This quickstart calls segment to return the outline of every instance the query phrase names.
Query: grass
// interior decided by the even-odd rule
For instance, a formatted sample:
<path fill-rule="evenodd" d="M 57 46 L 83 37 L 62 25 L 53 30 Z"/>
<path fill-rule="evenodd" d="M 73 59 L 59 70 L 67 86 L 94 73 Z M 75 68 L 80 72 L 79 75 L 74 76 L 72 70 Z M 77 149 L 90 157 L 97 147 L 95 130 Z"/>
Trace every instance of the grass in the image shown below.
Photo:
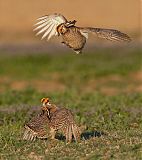
<path fill-rule="evenodd" d="M 11 55 L 1 55 L 0 64 L 0 159 L 74 159 L 84 159 L 88 160 L 101 159 L 142 159 L 142 95 L 141 93 L 142 81 L 141 77 L 142 73 L 141 69 L 142 65 L 141 61 L 142 57 L 141 51 L 137 49 L 129 51 L 125 50 L 108 49 L 106 50 L 97 50 L 96 53 L 92 53 L 79 55 L 69 54 L 58 54 L 49 55 L 45 54 L 37 55 L 30 54 L 9 56 Z M 86 126 L 86 130 L 82 133 L 82 141 L 78 144 L 73 142 L 73 143 L 66 145 L 64 141 L 53 142 L 49 140 L 37 140 L 34 142 L 27 142 L 22 140 L 23 124 L 39 111 L 40 101 L 41 98 L 46 96 L 51 98 L 56 103 L 71 109 L 75 114 L 76 121 L 81 126 Z"/>

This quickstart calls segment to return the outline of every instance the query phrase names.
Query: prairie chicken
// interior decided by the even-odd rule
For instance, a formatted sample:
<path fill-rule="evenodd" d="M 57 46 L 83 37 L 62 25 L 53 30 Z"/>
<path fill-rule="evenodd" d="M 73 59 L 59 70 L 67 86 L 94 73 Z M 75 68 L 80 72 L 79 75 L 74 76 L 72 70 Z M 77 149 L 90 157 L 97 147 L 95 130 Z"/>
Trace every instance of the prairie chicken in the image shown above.
<path fill-rule="evenodd" d="M 48 137 L 49 127 L 49 120 L 48 113 L 43 111 L 42 112 L 34 117 L 27 123 L 26 123 L 24 127 L 25 129 L 23 137 L 24 140 L 32 140 L 30 141 L 34 140 L 33 141 L 37 138 L 44 139 Z"/>
<path fill-rule="evenodd" d="M 43 34 L 42 39 L 47 38 L 48 41 L 52 36 L 58 36 L 62 37 L 62 43 L 66 44 L 69 47 L 74 50 L 77 54 L 81 52 L 84 47 L 87 37 L 88 39 L 88 34 L 91 33 L 96 34 L 98 37 L 113 41 L 124 41 L 128 42 L 131 41 L 130 37 L 126 34 L 114 29 L 95 28 L 87 27 L 79 27 L 75 26 L 76 21 L 67 21 L 67 20 L 63 15 L 55 13 L 56 14 L 46 15 L 36 20 L 39 21 L 35 24 L 36 28 L 35 27 L 34 31 L 38 31 L 36 35 Z"/>
<path fill-rule="evenodd" d="M 54 139 L 57 131 L 61 131 L 65 136 L 66 138 L 66 142 L 69 142 L 69 144 L 72 140 L 72 136 L 74 136 L 75 141 L 79 141 L 80 139 L 80 133 L 79 129 L 74 120 L 74 117 L 71 111 L 65 108 L 60 108 L 55 105 L 50 103 L 48 98 L 43 98 L 41 101 L 43 105 L 42 109 L 45 113 L 46 110 L 49 115 L 50 119 L 50 131 L 51 139 Z"/>

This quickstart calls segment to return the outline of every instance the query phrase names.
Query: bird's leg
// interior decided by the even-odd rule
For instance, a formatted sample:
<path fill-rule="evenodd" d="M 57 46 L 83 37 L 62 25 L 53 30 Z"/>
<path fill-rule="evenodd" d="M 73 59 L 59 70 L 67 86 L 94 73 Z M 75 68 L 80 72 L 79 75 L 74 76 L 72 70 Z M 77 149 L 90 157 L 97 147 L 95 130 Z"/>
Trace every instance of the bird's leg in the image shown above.
<path fill-rule="evenodd" d="M 51 128 L 50 131 L 50 136 L 53 141 L 55 138 L 55 133 L 56 135 L 55 129 Z"/>
<path fill-rule="evenodd" d="M 65 45 L 65 42 L 63 41 L 60 42 L 64 45 Z"/>
<path fill-rule="evenodd" d="M 82 53 L 81 50 L 75 50 L 73 51 L 77 53 L 75 54 L 81 54 Z"/>
<path fill-rule="evenodd" d="M 65 41 L 62 40 L 61 43 L 64 45 L 66 45 Z"/>
<path fill-rule="evenodd" d="M 72 124 L 72 131 L 75 141 L 78 142 L 80 141 L 80 133 L 79 129 L 75 123 L 73 126 Z"/>

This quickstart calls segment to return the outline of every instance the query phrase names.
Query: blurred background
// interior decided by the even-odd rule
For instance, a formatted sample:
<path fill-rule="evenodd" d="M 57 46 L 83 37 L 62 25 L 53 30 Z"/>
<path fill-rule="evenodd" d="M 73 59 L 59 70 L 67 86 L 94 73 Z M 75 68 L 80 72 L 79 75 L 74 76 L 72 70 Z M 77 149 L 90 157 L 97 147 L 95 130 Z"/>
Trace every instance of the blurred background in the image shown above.
<path fill-rule="evenodd" d="M 64 15 L 68 20 L 77 20 L 77 25 L 80 26 L 104 27 L 109 28 L 115 28 L 127 33 L 135 40 L 137 40 L 140 38 L 141 26 L 140 18 L 142 13 L 141 14 L 141 9 L 140 0 L 109 0 L 106 1 L 102 0 L 90 0 L 86 1 L 78 0 L 73 0 L 69 2 L 65 0 L 53 0 L 55 1 L 43 0 L 38 1 L 32 0 L 28 1 L 16 0 L 1 0 L 0 5 L 0 42 L 3 44 L 10 43 L 8 44 L 15 43 L 36 43 L 34 42 L 40 43 L 39 38 L 35 37 L 33 31 L 33 25 L 38 17 L 49 14 L 54 13 L 60 13 Z"/>
<path fill-rule="evenodd" d="M 92 0 L 85 1 L 79 0 L 72 0 L 71 2 L 64 0 L 39 0 L 41 1 L 33 0 L 28 1 L 16 0 L 0 0 L 0 52 L 1 56 L 0 73 L 1 82 L 0 85 L 0 91 L 11 90 L 22 90 L 30 87 L 42 91 L 57 91 L 55 90 L 65 91 L 71 87 L 75 88 L 85 86 L 89 90 L 96 90 L 111 94 L 112 94 L 121 87 L 125 91 L 133 90 L 142 91 L 142 85 L 135 87 L 135 84 L 141 84 L 142 79 L 141 66 L 141 39 L 142 5 L 140 0 Z M 33 26 L 37 18 L 50 13 L 61 13 L 69 20 L 77 20 L 77 26 L 86 26 L 108 28 L 114 28 L 126 33 L 132 38 L 132 42 L 128 44 L 113 43 L 91 36 L 87 44 L 84 49 L 84 54 L 77 56 L 70 49 L 62 45 L 58 39 L 54 38 L 47 42 L 45 40 L 41 41 L 40 37 L 36 37 L 33 31 Z M 108 76 L 108 84 L 104 81 L 99 79 Z M 129 78 L 131 82 L 128 88 L 125 86 Z M 69 84 L 70 79 L 75 79 Z M 78 77 L 74 78 L 75 73 Z M 111 84 L 110 80 L 115 82 Z M 81 86 L 80 80 L 83 82 Z M 70 62 L 67 65 L 66 61 Z M 127 75 L 125 78 L 123 74 Z M 107 86 L 105 90 L 105 85 Z"/>
<path fill-rule="evenodd" d="M 142 56 L 142 0 L 48 0 L 0 0 L 0 159 L 64 159 L 102 159 L 142 159 L 142 133 Z M 84 126 L 96 137 L 89 136 L 89 139 L 78 144 L 66 145 L 60 141 L 57 146 L 51 141 L 46 141 L 25 142 L 21 140 L 24 123 L 29 121 L 33 115 L 37 114 L 40 109 L 40 99 L 44 97 L 49 97 L 53 103 L 69 108 L 74 112 L 79 126 Z M 77 55 L 72 50 L 67 47 L 62 45 L 58 39 L 54 38 L 47 42 L 39 39 L 42 37 L 36 37 L 33 31 L 33 27 L 38 17 L 58 12 L 62 14 L 69 20 L 77 20 L 77 26 L 112 28 L 116 29 L 128 34 L 133 40 L 129 43 L 115 43 L 111 42 L 91 36 L 88 41 L 84 49 L 82 54 Z"/>

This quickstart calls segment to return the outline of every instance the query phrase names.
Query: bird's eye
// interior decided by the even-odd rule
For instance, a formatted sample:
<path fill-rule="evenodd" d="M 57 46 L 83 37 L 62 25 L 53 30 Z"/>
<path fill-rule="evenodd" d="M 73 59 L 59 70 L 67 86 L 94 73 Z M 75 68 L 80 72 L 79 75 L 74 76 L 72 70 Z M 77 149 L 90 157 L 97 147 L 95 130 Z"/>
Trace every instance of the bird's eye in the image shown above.
<path fill-rule="evenodd" d="M 47 105 L 51 105 L 50 101 L 49 103 L 48 101 Z"/>

